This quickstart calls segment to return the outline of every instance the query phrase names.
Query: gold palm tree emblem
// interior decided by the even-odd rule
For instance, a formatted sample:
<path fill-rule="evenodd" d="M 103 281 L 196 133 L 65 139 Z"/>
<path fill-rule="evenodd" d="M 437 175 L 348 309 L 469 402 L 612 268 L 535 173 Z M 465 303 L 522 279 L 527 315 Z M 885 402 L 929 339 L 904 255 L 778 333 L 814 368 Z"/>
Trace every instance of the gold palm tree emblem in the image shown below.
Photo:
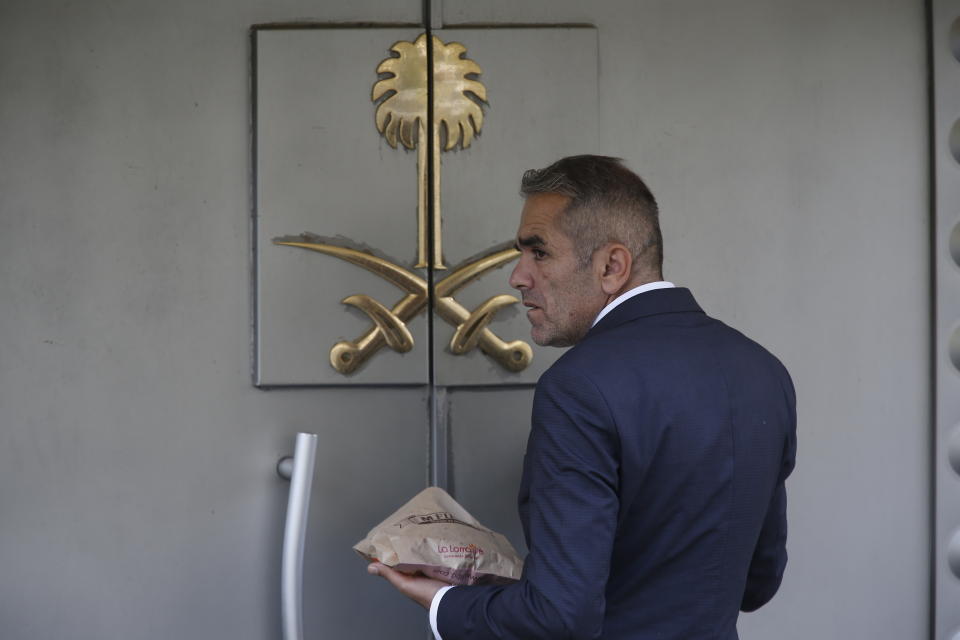
<path fill-rule="evenodd" d="M 422 34 L 414 42 L 402 41 L 395 43 L 390 49 L 397 55 L 383 60 L 377 68 L 377 73 L 387 75 L 373 85 L 372 99 L 377 105 L 375 121 L 378 130 L 393 148 L 397 148 L 398 140 L 405 148 L 418 151 L 418 255 L 416 268 L 428 267 L 427 206 L 427 192 L 432 194 L 435 237 L 432 255 L 432 266 L 442 269 L 440 190 L 440 152 L 469 147 L 475 135 L 479 134 L 483 123 L 482 105 L 486 100 L 486 87 L 475 78 L 483 71 L 475 62 L 465 57 L 466 47 L 456 42 L 445 44 L 436 36 L 432 36 L 433 70 L 433 101 L 432 162 L 433 176 L 432 185 L 428 184 L 427 159 L 427 140 L 428 77 L 429 61 L 426 35 Z"/>
<path fill-rule="evenodd" d="M 415 268 L 433 267 L 443 270 L 440 235 L 440 152 L 469 147 L 482 126 L 486 89 L 476 78 L 482 69 L 467 57 L 464 45 L 454 42 L 446 44 L 434 36 L 430 47 L 434 64 L 430 65 L 426 34 L 412 42 L 399 41 L 390 48 L 396 55 L 383 60 L 376 69 L 381 76 L 372 89 L 376 127 L 391 146 L 418 150 L 418 260 Z M 274 244 L 301 248 L 337 257 L 370 271 L 403 290 L 405 295 L 390 308 L 370 296 L 357 294 L 346 297 L 341 302 L 365 312 L 374 325 L 356 340 L 340 340 L 329 353 L 331 367 L 346 376 L 354 372 L 384 345 L 402 354 L 413 349 L 414 339 L 406 324 L 428 307 L 455 328 L 448 347 L 453 355 L 463 355 L 477 348 L 511 372 L 523 371 L 533 358 L 532 348 L 523 340 L 504 341 L 488 326 L 498 311 L 520 301 L 507 293 L 494 296 L 470 310 L 453 298 L 455 293 L 482 275 L 515 259 L 520 253 L 512 247 L 497 246 L 453 268 L 449 273 L 433 282 L 410 269 L 364 251 L 319 241 L 318 237 L 308 235 L 274 238 Z M 431 252 L 427 230 L 427 191 L 432 192 L 434 238 Z M 432 147 L 432 185 L 428 181 L 428 137 Z M 427 132 L 430 95 L 432 92 L 432 131 Z M 432 65 L 432 83 L 427 82 Z"/>

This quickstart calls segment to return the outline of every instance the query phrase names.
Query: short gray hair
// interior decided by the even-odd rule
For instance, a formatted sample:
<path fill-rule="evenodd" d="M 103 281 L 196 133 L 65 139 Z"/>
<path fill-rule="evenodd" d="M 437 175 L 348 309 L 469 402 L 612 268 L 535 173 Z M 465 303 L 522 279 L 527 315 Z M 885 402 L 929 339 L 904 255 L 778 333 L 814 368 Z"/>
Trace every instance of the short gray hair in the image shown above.
<path fill-rule="evenodd" d="M 645 269 L 660 274 L 662 270 L 662 238 L 658 218 L 658 207 L 654 196 L 640 177 L 625 167 L 619 158 L 591 155 L 578 155 L 564 158 L 543 169 L 525 171 L 521 184 L 521 194 L 525 197 L 542 193 L 552 193 L 568 197 L 572 200 L 560 217 L 560 228 L 573 241 L 581 268 L 588 266 L 595 251 L 608 243 L 615 242 L 623 244 L 633 254 L 634 270 Z"/>

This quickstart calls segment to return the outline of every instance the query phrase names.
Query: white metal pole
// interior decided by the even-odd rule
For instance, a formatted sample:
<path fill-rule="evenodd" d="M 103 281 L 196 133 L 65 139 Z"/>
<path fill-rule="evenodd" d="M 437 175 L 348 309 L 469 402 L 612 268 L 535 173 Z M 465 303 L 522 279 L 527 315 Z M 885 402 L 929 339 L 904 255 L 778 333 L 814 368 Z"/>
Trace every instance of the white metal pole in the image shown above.
<path fill-rule="evenodd" d="M 281 460 L 278 466 L 278 472 L 285 476 L 285 471 L 289 470 L 291 483 L 286 517 L 282 555 L 281 580 L 281 607 L 283 636 L 284 640 L 303 640 L 303 602 L 302 585 L 304 549 L 317 441 L 317 434 L 298 433 L 291 469 L 287 459 Z"/>

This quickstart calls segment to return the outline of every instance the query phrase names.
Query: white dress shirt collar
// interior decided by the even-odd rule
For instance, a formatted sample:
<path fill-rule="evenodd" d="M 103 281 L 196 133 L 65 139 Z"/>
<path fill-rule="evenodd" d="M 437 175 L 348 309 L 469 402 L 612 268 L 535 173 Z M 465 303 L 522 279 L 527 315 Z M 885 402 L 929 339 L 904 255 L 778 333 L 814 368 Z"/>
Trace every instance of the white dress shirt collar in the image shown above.
<path fill-rule="evenodd" d="M 654 281 L 636 287 L 625 292 L 609 303 L 602 309 L 593 322 L 591 326 L 595 326 L 601 319 L 615 308 L 627 300 L 635 296 L 649 291 L 676 287 L 673 283 L 666 281 Z"/>

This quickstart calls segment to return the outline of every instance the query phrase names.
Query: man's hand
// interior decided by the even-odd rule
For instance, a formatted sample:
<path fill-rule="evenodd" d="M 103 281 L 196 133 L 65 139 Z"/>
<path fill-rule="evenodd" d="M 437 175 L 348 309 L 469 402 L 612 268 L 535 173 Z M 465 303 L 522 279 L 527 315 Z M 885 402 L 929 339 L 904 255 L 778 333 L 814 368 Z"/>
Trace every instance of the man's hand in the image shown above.
<path fill-rule="evenodd" d="M 448 584 L 422 575 L 409 575 L 395 570 L 379 562 L 373 562 L 367 568 L 369 574 L 382 576 L 398 590 L 428 610 L 437 592 Z"/>

